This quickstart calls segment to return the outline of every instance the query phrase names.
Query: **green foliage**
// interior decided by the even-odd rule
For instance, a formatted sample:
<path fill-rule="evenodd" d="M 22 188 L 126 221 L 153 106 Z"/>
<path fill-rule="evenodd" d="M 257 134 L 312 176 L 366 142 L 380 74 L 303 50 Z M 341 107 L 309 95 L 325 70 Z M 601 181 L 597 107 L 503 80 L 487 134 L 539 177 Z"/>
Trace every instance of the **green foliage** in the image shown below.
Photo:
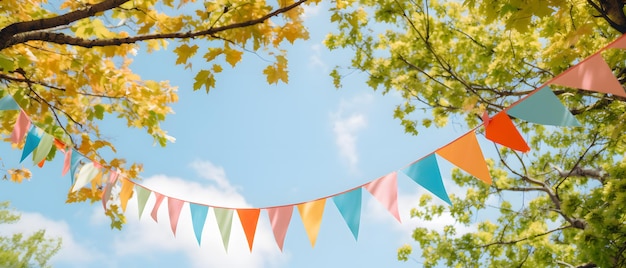
<path fill-rule="evenodd" d="M 45 230 L 39 230 L 28 236 L 21 233 L 17 233 L 10 236 L 0 236 L 0 267 L 26 268 L 31 267 L 52 267 L 48 262 L 53 255 L 57 253 L 61 245 L 61 238 L 55 238 L 52 239 L 45 236 Z M 20 216 L 12 212 L 8 208 L 8 202 L 0 202 L 0 226 L 10 224 L 19 224 Z"/>
<path fill-rule="evenodd" d="M 339 31 L 328 35 L 325 43 L 330 49 L 349 48 L 354 52 L 350 66 L 369 74 L 368 84 L 375 90 L 396 91 L 406 100 L 396 108 L 394 114 L 408 133 L 417 134 L 419 128 L 442 127 L 452 120 L 464 119 L 467 129 L 477 126 L 484 111 L 494 115 L 543 83 L 617 38 L 626 23 L 618 16 L 623 10 L 609 7 L 609 1 L 522 1 L 516 0 L 494 1 L 420 1 L 362 0 L 333 7 L 331 20 L 337 24 Z M 580 128 L 552 128 L 515 120 L 533 150 L 526 155 L 501 147 L 494 159 L 489 161 L 494 184 L 489 186 L 455 169 L 452 173 L 452 180 L 464 189 L 465 193 L 452 193 L 452 207 L 437 205 L 423 197 L 410 215 L 426 222 L 446 213 L 455 219 L 440 232 L 426 228 L 416 228 L 412 236 L 421 250 L 421 261 L 426 268 L 441 265 L 449 267 L 564 267 L 588 264 L 600 267 L 624 267 L 626 263 L 626 208 L 624 204 L 625 133 L 626 102 L 623 98 L 568 88 L 553 87 L 554 91 L 584 126 Z M 625 51 L 612 50 L 602 54 L 618 77 L 623 78 Z M 410 244 L 398 249 L 398 260 L 407 261 L 413 251 Z M 412 113 L 417 110 L 431 110 L 430 118 L 416 118 Z M 341 67 L 331 73 L 337 87 L 341 85 Z"/>

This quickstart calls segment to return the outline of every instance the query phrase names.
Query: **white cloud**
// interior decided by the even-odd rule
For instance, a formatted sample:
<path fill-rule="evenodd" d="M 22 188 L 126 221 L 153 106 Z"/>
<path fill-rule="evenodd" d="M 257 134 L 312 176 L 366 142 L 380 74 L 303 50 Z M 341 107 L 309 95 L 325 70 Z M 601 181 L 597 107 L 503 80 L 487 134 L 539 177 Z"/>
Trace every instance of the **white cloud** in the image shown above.
<path fill-rule="evenodd" d="M 319 14 L 322 8 L 322 3 L 316 3 L 318 4 L 312 3 L 314 4 L 307 4 L 303 5 L 304 13 L 303 12 L 303 17 L 305 20 L 316 16 Z"/>
<path fill-rule="evenodd" d="M 357 133 L 367 126 L 367 120 L 363 110 L 373 101 L 373 96 L 369 94 L 365 94 L 354 98 L 349 101 L 344 101 L 342 100 L 337 111 L 330 115 L 335 137 L 335 142 L 338 147 L 340 156 L 346 161 L 351 171 L 356 171 L 357 169 L 359 159 L 357 151 Z"/>
<path fill-rule="evenodd" d="M 16 224 L 4 224 L 0 225 L 0 234 L 5 235 L 9 235 L 17 233 L 23 233 L 29 235 L 39 230 L 44 229 L 48 238 L 62 238 L 62 246 L 58 253 L 52 257 L 51 262 L 56 264 L 63 263 L 70 266 L 82 267 L 86 264 L 102 258 L 102 255 L 93 248 L 82 244 L 76 241 L 67 222 L 63 221 L 57 221 L 47 218 L 40 213 L 21 212 L 17 211 L 16 213 L 21 213 L 21 220 Z"/>
<path fill-rule="evenodd" d="M 321 44 L 315 44 L 311 46 L 311 50 L 312 52 L 309 58 L 309 66 L 314 69 L 318 69 L 325 73 L 329 72 L 328 71 L 328 67 L 326 63 L 322 60 L 321 55 L 321 51 L 322 47 Z"/>
<path fill-rule="evenodd" d="M 121 235 L 116 238 L 113 247 L 117 256 L 148 256 L 164 252 L 174 252 L 184 254 L 192 267 L 262 267 L 275 266 L 286 261 L 289 255 L 281 254 L 276 244 L 266 215 L 261 214 L 255 237 L 252 254 L 249 251 L 247 242 L 239 221 L 235 213 L 232 224 L 232 230 L 228 252 L 224 251 L 219 231 L 212 209 L 208 213 L 203 231 L 202 246 L 198 246 L 193 230 L 188 204 L 184 205 L 179 219 L 176 237 L 173 236 L 170 225 L 166 198 L 162 203 L 158 212 L 159 223 L 155 223 L 150 217 L 150 213 L 154 205 L 154 198 L 152 194 L 145 208 L 141 220 L 136 217 L 137 211 L 136 200 L 131 199 L 127 210 L 128 220 Z M 169 196 L 199 203 L 233 207 L 252 207 L 229 181 L 223 169 L 210 162 L 197 161 L 191 164 L 199 176 L 215 184 L 192 182 L 178 178 L 161 175 L 151 177 L 142 181 L 142 185 Z"/>

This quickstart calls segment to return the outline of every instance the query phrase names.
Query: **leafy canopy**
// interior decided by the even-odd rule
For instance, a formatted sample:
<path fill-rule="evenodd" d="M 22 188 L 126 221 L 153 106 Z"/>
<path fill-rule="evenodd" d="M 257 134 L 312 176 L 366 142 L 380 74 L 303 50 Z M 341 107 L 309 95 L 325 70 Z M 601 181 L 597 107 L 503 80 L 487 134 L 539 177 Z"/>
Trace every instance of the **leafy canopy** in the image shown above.
<path fill-rule="evenodd" d="M 52 256 L 56 254 L 61 247 L 61 238 L 49 238 L 45 236 L 45 230 L 40 230 L 27 237 L 21 233 L 16 233 L 9 236 L 0 236 L 0 267 L 7 267 L 24 268 L 31 267 L 51 267 L 48 262 Z M 8 202 L 0 202 L 0 227 L 12 224 L 19 224 L 20 216 L 10 210 Z"/>
<path fill-rule="evenodd" d="M 417 134 L 422 128 L 446 126 L 451 121 L 463 120 L 469 129 L 481 123 L 481 115 L 486 111 L 493 115 L 555 76 L 609 43 L 626 30 L 623 1 L 603 0 L 546 1 L 534 0 L 442 1 L 361 0 L 357 1 L 337 1 L 332 17 L 339 30 L 327 35 L 326 44 L 330 49 L 347 49 L 353 52 L 351 65 L 337 67 L 331 74 L 339 88 L 347 67 L 369 73 L 368 84 L 376 90 L 400 92 L 405 102 L 397 106 L 394 115 L 410 134 Z M 429 195 L 423 196 L 410 216 L 427 221 L 446 213 L 456 220 L 439 232 L 426 228 L 416 228 L 412 236 L 421 250 L 420 262 L 426 267 L 441 265 L 452 267 L 567 267 L 624 267 L 626 263 L 626 183 L 625 138 L 626 100 L 621 97 L 562 87 L 553 87 L 555 93 L 584 126 L 579 128 L 552 128 L 516 120 L 517 125 L 528 139 L 532 151 L 526 155 L 504 148 L 498 148 L 494 159 L 488 161 L 494 184 L 489 186 L 455 169 L 451 177 L 466 193 L 451 193 L 452 207 L 432 203 Z M 620 81 L 624 82 L 625 66 L 623 50 L 609 50 L 602 55 Z M 399 248 L 398 259 L 406 261 L 412 258 L 412 244 Z M 431 117 L 417 118 L 414 111 L 430 111 Z M 460 233 L 459 226 L 470 228 L 470 232 Z"/>
<path fill-rule="evenodd" d="M 177 88 L 166 81 L 144 80 L 131 69 L 132 58 L 140 50 L 150 53 L 173 46 L 172 52 L 178 57 L 172 63 L 191 69 L 193 58 L 203 59 L 208 63 L 195 70 L 194 90 L 203 89 L 207 92 L 215 87 L 216 75 L 228 66 L 234 68 L 242 59 L 244 53 L 259 53 L 275 58 L 263 71 L 269 84 L 288 81 L 287 56 L 281 46 L 308 38 L 308 33 L 302 24 L 303 5 L 306 1 L 281 0 L 274 2 L 251 0 L 223 0 L 199 2 L 192 0 L 62 0 L 58 1 L 36 0 L 9 0 L 0 2 L 0 97 L 12 95 L 34 124 L 55 137 L 57 146 L 52 148 L 46 160 L 52 160 L 59 149 L 75 149 L 83 155 L 98 162 L 107 170 L 117 170 L 129 179 L 135 179 L 142 168 L 138 163 L 127 163 L 122 158 L 104 159 L 103 152 L 115 152 L 115 146 L 98 130 L 102 120 L 122 119 L 130 127 L 145 130 L 161 147 L 173 140 L 160 125 L 172 111 L 171 104 L 177 101 Z M 69 194 L 67 202 L 96 201 L 102 196 L 101 186 L 107 176 L 98 176 L 91 186 Z M 0 133 L 7 143 L 18 115 L 17 111 L 5 111 L 0 119 Z M 111 202 L 107 213 L 112 219 L 112 227 L 120 228 L 124 218 L 117 203 Z M 18 182 L 30 178 L 30 172 L 24 169 L 10 169 L 5 178 Z M 23 148 L 22 141 L 14 147 Z"/>

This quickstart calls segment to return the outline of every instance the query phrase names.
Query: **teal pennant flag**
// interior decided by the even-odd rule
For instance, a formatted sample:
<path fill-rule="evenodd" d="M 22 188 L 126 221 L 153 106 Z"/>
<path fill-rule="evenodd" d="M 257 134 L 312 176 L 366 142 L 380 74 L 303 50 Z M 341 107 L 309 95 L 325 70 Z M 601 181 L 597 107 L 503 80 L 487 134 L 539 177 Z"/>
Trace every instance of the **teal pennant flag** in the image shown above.
<path fill-rule="evenodd" d="M 32 153 L 32 152 L 39 144 L 43 134 L 43 131 L 32 125 L 27 134 L 26 139 L 21 158 L 20 162 L 22 162 L 26 157 Z"/>
<path fill-rule="evenodd" d="M 204 226 L 207 214 L 208 214 L 208 206 L 201 205 L 193 203 L 189 203 L 190 210 L 191 214 L 193 228 L 195 236 L 199 245 L 201 244 L 202 231 L 203 231 Z"/>
<path fill-rule="evenodd" d="M 13 98 L 9 95 L 6 95 L 6 96 L 0 99 L 0 110 L 19 110 L 20 108 Z"/>
<path fill-rule="evenodd" d="M 529 122 L 545 125 L 564 126 L 581 126 L 580 124 L 570 112 L 553 93 L 550 88 L 546 86 L 527 98 L 510 108 L 506 113 L 512 116 Z"/>
<path fill-rule="evenodd" d="M 359 229 L 361 212 L 362 196 L 362 191 L 360 187 L 353 190 L 333 197 L 333 201 L 340 212 L 353 235 L 356 241 L 358 239 L 358 235 Z"/>
<path fill-rule="evenodd" d="M 75 173 L 77 168 L 80 164 L 80 160 L 84 158 L 79 152 L 73 149 L 72 150 L 71 155 L 70 166 L 71 184 L 74 184 L 75 178 Z"/>
<path fill-rule="evenodd" d="M 435 154 L 431 154 L 406 168 L 402 171 L 409 177 L 417 183 L 438 197 L 442 200 L 451 205 L 451 202 L 445 189 L 440 172 Z"/>

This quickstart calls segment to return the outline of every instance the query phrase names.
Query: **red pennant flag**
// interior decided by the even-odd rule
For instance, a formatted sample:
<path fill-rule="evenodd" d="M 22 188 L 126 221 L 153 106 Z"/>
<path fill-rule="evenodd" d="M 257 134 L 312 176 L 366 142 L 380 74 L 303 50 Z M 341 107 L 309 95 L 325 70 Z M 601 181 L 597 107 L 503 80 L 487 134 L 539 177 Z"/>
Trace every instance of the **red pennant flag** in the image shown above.
<path fill-rule="evenodd" d="M 365 185 L 364 188 L 372 194 L 378 201 L 382 203 L 393 216 L 401 223 L 401 219 L 399 214 L 397 196 L 398 196 L 397 189 L 397 172 L 393 172 L 388 174 Z"/>
<path fill-rule="evenodd" d="M 293 206 L 284 206 L 282 207 L 278 207 L 268 208 L 267 210 L 270 221 L 275 239 L 277 244 L 281 251 L 283 250 L 283 246 L 287 231 L 293 212 Z"/>
<path fill-rule="evenodd" d="M 437 150 L 436 153 L 450 162 L 468 173 L 489 184 L 491 184 L 492 180 L 486 163 L 478 142 L 474 131 L 471 131 L 449 144 Z M 491 121 L 490 125 L 494 123 Z"/>
<path fill-rule="evenodd" d="M 243 228 L 244 232 L 246 236 L 250 251 L 252 251 L 252 248 L 256 230 L 260 213 L 260 209 L 237 209 L 237 213 Z"/>
<path fill-rule="evenodd" d="M 160 194 L 161 193 L 154 192 L 155 198 L 156 196 L 156 201 L 152 211 L 151 214 L 151 216 L 155 222 L 158 222 L 158 220 L 157 216 L 158 210 L 164 198 L 164 195 Z"/>
<path fill-rule="evenodd" d="M 175 198 L 169 197 L 168 198 L 168 209 L 170 221 L 171 229 L 174 235 L 175 237 L 176 235 L 177 226 L 182 206 L 184 205 L 184 201 Z"/>
<path fill-rule="evenodd" d="M 14 126 L 14 129 L 11 136 L 11 142 L 17 144 L 21 142 L 24 138 L 29 129 L 31 124 L 30 120 L 26 114 L 23 110 L 20 110 L 20 113 L 16 122 Z"/>
<path fill-rule="evenodd" d="M 490 124 L 485 124 L 486 138 L 492 141 L 507 147 L 524 153 L 531 150 L 519 132 L 506 112 L 500 112 L 492 118 L 488 120 Z"/>
<path fill-rule="evenodd" d="M 550 84 L 553 84 L 593 91 L 616 95 L 619 96 L 626 97 L 626 93 L 621 85 L 612 72 L 610 68 L 599 53 L 588 58 L 564 72 L 551 81 Z"/>

